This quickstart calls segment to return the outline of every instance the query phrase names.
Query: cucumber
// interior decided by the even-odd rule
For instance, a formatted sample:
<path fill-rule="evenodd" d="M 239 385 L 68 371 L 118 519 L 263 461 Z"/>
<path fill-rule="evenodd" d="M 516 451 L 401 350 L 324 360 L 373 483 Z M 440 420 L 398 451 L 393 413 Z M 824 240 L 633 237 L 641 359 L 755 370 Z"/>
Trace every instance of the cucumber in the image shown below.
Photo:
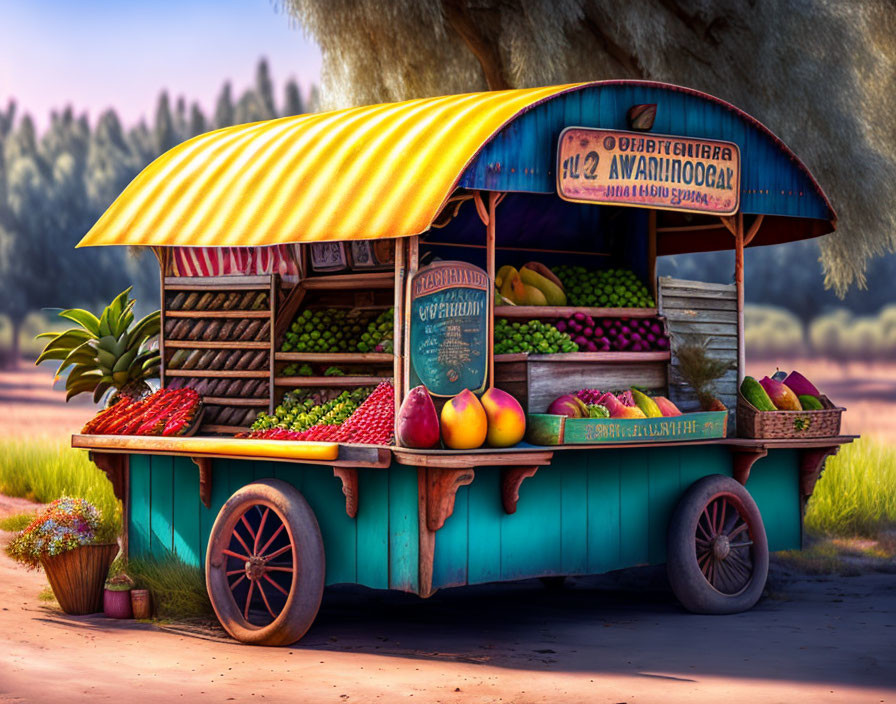
<path fill-rule="evenodd" d="M 777 410 L 767 393 L 756 379 L 747 375 L 743 381 L 740 388 L 740 392 L 752 405 L 760 411 L 773 411 Z"/>
<path fill-rule="evenodd" d="M 803 410 L 823 410 L 824 408 L 820 401 L 817 397 L 810 395 L 799 395 L 798 398 Z"/>

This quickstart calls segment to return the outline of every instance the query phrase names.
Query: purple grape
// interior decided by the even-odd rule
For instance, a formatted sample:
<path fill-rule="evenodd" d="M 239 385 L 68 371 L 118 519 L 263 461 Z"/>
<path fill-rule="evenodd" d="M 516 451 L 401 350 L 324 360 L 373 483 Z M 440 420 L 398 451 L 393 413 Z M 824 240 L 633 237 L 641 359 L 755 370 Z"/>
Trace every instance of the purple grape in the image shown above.
<path fill-rule="evenodd" d="M 585 322 L 588 327 L 594 327 L 594 319 L 590 316 L 586 315 L 585 318 Z"/>
<path fill-rule="evenodd" d="M 640 352 L 644 351 L 644 347 L 643 349 L 642 344 L 640 341 L 636 341 L 632 347 L 632 351 L 635 352 Z"/>
<path fill-rule="evenodd" d="M 655 322 L 651 324 L 650 329 L 651 332 L 658 337 L 662 335 L 662 327 L 657 323 Z"/>
<path fill-rule="evenodd" d="M 631 329 L 627 326 L 623 326 L 620 330 L 620 334 L 627 336 L 631 335 Z"/>
<path fill-rule="evenodd" d="M 602 337 L 604 336 L 604 332 L 603 328 L 599 327 L 595 327 L 593 333 L 595 337 Z"/>
<path fill-rule="evenodd" d="M 592 341 L 588 341 L 586 347 L 588 352 L 597 352 L 598 350 L 596 344 Z"/>
<path fill-rule="evenodd" d="M 638 332 L 633 332 L 631 336 L 632 341 L 636 342 L 640 342 L 642 339 L 642 335 Z"/>
<path fill-rule="evenodd" d="M 616 328 L 612 328 L 607 331 L 607 335 L 610 337 L 614 337 L 614 338 L 618 336 L 619 332 Z"/>
<path fill-rule="evenodd" d="M 583 333 L 585 337 L 592 337 L 594 333 L 593 329 L 590 327 L 585 327 Z"/>
<path fill-rule="evenodd" d="M 581 336 L 577 336 L 573 341 L 581 348 L 587 346 L 588 342 L 588 341 L 585 337 Z"/>
<path fill-rule="evenodd" d="M 578 322 L 582 322 L 585 318 L 585 314 L 581 312 L 576 312 L 573 314 L 573 318 Z"/>
<path fill-rule="evenodd" d="M 665 350 L 669 348 L 669 343 L 666 338 L 662 338 L 657 340 L 656 347 L 661 350 Z"/>
<path fill-rule="evenodd" d="M 646 338 L 649 343 L 653 343 L 657 340 L 656 336 L 652 333 L 648 333 L 646 337 Z"/>
<path fill-rule="evenodd" d="M 559 320 L 555 325 L 556 329 L 560 332 L 565 332 L 567 328 L 567 323 L 563 320 Z"/>

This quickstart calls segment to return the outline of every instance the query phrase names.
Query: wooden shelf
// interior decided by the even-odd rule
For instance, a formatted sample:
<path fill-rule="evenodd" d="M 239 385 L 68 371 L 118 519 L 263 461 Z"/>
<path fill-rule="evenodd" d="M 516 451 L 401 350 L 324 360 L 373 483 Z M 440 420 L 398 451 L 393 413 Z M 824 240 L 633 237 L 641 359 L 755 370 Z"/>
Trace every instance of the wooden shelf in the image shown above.
<path fill-rule="evenodd" d="M 246 275 L 238 276 L 204 277 L 165 277 L 165 290 L 182 290 L 186 291 L 203 290 L 224 290 L 228 291 L 243 290 L 269 290 L 271 285 L 271 275 L 250 276 Z"/>
<path fill-rule="evenodd" d="M 657 308 L 610 308 L 559 306 L 496 306 L 494 312 L 495 318 L 525 318 L 529 319 L 540 318 L 567 317 L 575 313 L 580 312 L 595 318 L 599 317 L 618 318 L 642 318 L 655 317 L 659 314 Z"/>
<path fill-rule="evenodd" d="M 274 358 L 278 361 L 311 362 L 324 363 L 350 363 L 354 364 L 375 363 L 384 363 L 393 364 L 395 355 L 388 353 L 321 353 L 289 352 L 276 352 Z"/>
<path fill-rule="evenodd" d="M 275 377 L 274 382 L 275 386 L 286 387 L 324 387 L 331 386 L 335 387 L 348 386 L 375 386 L 384 381 L 391 379 L 391 377 L 367 376 L 329 376 L 323 377 L 313 376 L 309 377 L 305 376 L 296 376 L 294 377 Z"/>
<path fill-rule="evenodd" d="M 223 405 L 237 407 L 268 407 L 269 403 L 269 398 L 227 397 L 203 396 L 203 403 L 209 405 Z"/>
<path fill-rule="evenodd" d="M 304 279 L 299 283 L 305 290 L 361 289 L 381 288 L 390 289 L 394 287 L 394 273 L 390 271 L 384 272 L 373 272 L 333 275 L 322 275 Z"/>
<path fill-rule="evenodd" d="M 261 341 L 203 341 L 177 340 L 165 339 L 165 348 L 204 349 L 267 349 L 271 346 L 269 342 Z"/>
<path fill-rule="evenodd" d="M 271 314 L 269 310 L 166 310 L 164 314 L 166 318 L 263 318 L 265 319 L 270 318 Z"/>
<path fill-rule="evenodd" d="M 233 433 L 233 434 L 245 432 L 249 430 L 249 426 L 242 426 L 220 425 L 210 424 L 200 426 L 200 429 L 207 432 L 220 433 Z"/>
<path fill-rule="evenodd" d="M 207 377 L 230 378 L 268 378 L 270 374 L 269 370 L 205 370 L 183 369 L 165 369 L 165 377 L 194 377 L 198 378 Z"/>
<path fill-rule="evenodd" d="M 515 354 L 495 354 L 495 362 L 516 362 L 528 360 L 546 362 L 647 362 L 667 361 L 671 359 L 671 353 L 667 351 L 637 352 L 615 351 L 606 352 L 585 352 L 546 354 L 519 353 Z"/>

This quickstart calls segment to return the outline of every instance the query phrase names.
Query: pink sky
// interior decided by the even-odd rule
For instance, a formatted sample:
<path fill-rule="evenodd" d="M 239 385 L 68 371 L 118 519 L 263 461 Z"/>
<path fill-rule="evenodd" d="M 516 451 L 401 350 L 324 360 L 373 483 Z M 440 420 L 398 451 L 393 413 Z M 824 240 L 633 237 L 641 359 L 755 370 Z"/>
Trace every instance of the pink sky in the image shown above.
<path fill-rule="evenodd" d="M 161 0 L 123 3 L 110 0 L 15 0 L 4 4 L 0 26 L 0 107 L 13 97 L 18 103 L 20 112 L 29 112 L 41 128 L 47 124 L 50 111 L 71 103 L 79 114 L 86 110 L 93 121 L 106 108 L 115 107 L 126 126 L 143 117 L 151 120 L 159 92 L 166 88 L 173 97 L 183 95 L 190 101 L 197 100 L 208 114 L 224 80 L 231 80 L 236 98 L 251 83 L 259 57 L 267 57 L 275 84 L 277 99 L 282 100 L 283 83 L 295 76 L 306 94 L 310 84 L 319 82 L 320 54 L 318 47 L 271 0 Z"/>

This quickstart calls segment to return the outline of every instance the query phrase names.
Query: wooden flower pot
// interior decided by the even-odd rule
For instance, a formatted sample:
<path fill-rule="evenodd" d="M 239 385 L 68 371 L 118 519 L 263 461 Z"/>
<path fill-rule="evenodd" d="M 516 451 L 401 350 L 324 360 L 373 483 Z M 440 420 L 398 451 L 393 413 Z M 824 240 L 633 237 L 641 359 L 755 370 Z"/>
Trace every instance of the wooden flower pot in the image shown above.
<path fill-rule="evenodd" d="M 65 613 L 75 615 L 96 613 L 103 610 L 103 600 L 104 584 L 109 568 L 119 549 L 118 544 L 102 544 L 82 546 L 58 555 L 42 558 L 41 562 L 55 597 Z"/>
<path fill-rule="evenodd" d="M 133 615 L 130 590 L 115 590 L 105 589 L 103 599 L 103 611 L 105 616 L 118 619 L 132 619 Z"/>
<path fill-rule="evenodd" d="M 135 589 L 130 591 L 133 616 L 136 619 L 150 619 L 152 616 L 152 609 L 151 596 L 149 591 L 145 589 Z"/>

